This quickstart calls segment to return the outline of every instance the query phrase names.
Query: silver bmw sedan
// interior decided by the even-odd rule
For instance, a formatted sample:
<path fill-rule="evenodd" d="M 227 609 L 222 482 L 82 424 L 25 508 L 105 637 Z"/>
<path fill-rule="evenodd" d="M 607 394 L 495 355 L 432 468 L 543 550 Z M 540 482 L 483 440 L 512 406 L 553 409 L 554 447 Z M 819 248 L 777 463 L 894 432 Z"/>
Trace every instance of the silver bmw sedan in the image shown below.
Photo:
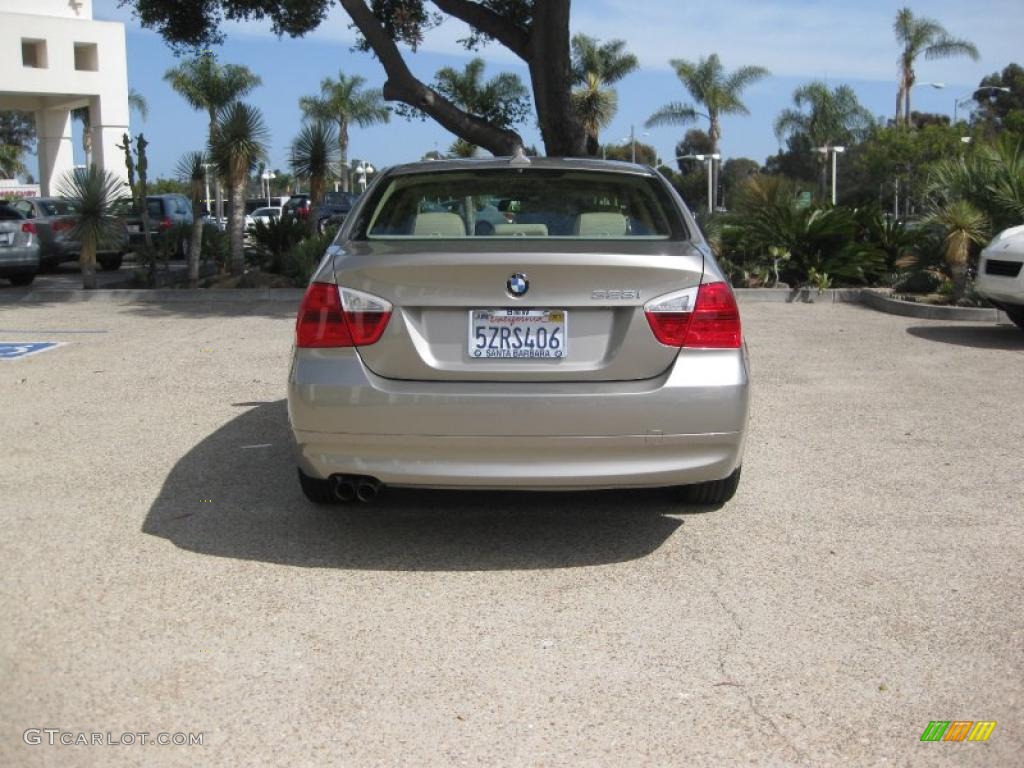
<path fill-rule="evenodd" d="M 394 167 L 382 173 L 356 204 L 315 273 L 299 308 L 288 392 L 289 417 L 296 441 L 300 485 L 308 498 L 319 503 L 373 500 L 382 486 L 445 488 L 561 490 L 680 486 L 687 502 L 718 505 L 730 500 L 738 486 L 748 414 L 748 367 L 736 299 L 682 200 L 660 174 L 643 166 L 584 159 L 522 157 L 431 162 Z"/>

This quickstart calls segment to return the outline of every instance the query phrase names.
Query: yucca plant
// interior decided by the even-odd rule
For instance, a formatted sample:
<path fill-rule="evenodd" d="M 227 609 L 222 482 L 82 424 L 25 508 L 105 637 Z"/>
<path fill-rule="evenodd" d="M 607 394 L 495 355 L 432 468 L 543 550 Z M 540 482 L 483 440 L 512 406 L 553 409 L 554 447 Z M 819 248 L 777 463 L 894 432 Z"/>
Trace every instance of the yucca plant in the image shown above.
<path fill-rule="evenodd" d="M 611 123 L 617 111 L 618 103 L 616 90 L 608 87 L 596 72 L 587 72 L 580 87 L 572 91 L 571 99 L 572 107 L 586 134 L 588 150 L 591 154 L 597 154 L 599 131 Z"/>
<path fill-rule="evenodd" d="M 991 235 L 991 227 L 988 217 L 967 200 L 955 200 L 929 212 L 925 220 L 939 232 L 943 239 L 943 253 L 945 262 L 949 270 L 953 285 L 952 298 L 955 304 L 966 295 L 967 274 L 970 261 L 972 247 L 986 243 Z"/>
<path fill-rule="evenodd" d="M 310 186 L 310 198 L 314 206 L 318 206 L 322 201 L 327 182 L 334 178 L 336 165 L 339 155 L 337 129 L 331 124 L 323 120 L 315 120 L 304 125 L 291 146 L 291 164 L 295 176 L 308 178 Z M 307 221 L 311 235 L 316 233 L 318 224 L 317 217 L 311 214 Z"/>
<path fill-rule="evenodd" d="M 176 174 L 179 180 L 189 186 L 193 215 L 193 220 L 190 237 L 191 241 L 188 253 L 188 272 L 189 288 L 197 287 L 199 276 L 199 266 L 201 257 L 204 221 L 200 211 L 204 194 L 206 154 L 200 151 L 187 152 L 181 157 L 176 168 Z"/>
<path fill-rule="evenodd" d="M 231 203 L 228 228 L 230 241 L 232 274 L 241 274 L 244 269 L 244 232 L 246 187 L 250 174 L 257 164 L 265 155 L 265 148 L 269 134 L 261 113 L 257 108 L 240 102 L 235 102 L 218 112 L 216 129 L 211 140 L 209 155 L 219 174 L 227 181 Z"/>
<path fill-rule="evenodd" d="M 77 221 L 70 235 L 81 243 L 79 260 L 84 289 L 94 289 L 96 285 L 96 255 L 100 244 L 118 239 L 123 233 L 123 224 L 114 214 L 114 206 L 125 193 L 125 183 L 112 173 L 92 165 L 87 168 L 77 168 L 65 174 L 58 187 L 58 194 L 67 199 L 76 209 Z"/>

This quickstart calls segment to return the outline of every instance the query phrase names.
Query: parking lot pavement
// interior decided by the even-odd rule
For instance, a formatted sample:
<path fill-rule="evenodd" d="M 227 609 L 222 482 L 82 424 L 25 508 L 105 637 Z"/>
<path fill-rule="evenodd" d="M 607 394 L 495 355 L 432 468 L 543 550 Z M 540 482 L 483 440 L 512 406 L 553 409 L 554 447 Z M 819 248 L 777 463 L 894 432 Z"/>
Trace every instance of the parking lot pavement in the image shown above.
<path fill-rule="evenodd" d="M 323 512 L 304 501 L 295 482 L 283 399 L 293 317 L 279 305 L 23 303 L 0 305 L 0 340 L 70 342 L 28 357 L 1 362 L 0 527 L 0 766 L 462 765 L 1019 765 L 1024 749 L 1024 589 L 1021 452 L 1024 423 L 1024 335 L 1009 327 L 946 324 L 883 315 L 852 305 L 749 304 L 743 308 L 756 388 L 741 492 L 721 510 L 688 510 L 661 491 L 556 495 L 389 491 L 375 505 Z M 202 733 L 200 746 L 78 746 L 27 745 L 22 734 L 29 728 L 95 733 L 118 742 L 128 733 Z M 999 723 L 986 743 L 922 743 L 919 737 L 932 720 L 992 720 Z"/>

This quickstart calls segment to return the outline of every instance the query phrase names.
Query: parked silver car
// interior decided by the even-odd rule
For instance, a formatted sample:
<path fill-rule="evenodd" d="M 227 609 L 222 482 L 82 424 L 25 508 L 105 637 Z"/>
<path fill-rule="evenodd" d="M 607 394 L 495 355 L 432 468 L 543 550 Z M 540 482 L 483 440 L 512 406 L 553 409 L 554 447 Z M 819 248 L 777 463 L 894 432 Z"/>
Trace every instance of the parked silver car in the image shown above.
<path fill-rule="evenodd" d="M 40 247 L 35 225 L 16 209 L 4 201 L 0 201 L 0 278 L 7 278 L 14 286 L 26 286 L 32 283 L 39 269 L 40 259 Z"/>
<path fill-rule="evenodd" d="M 52 268 L 60 263 L 78 259 L 82 244 L 74 237 L 77 224 L 77 212 L 72 201 L 54 197 L 35 198 L 22 198 L 14 201 L 10 204 L 34 224 L 40 246 L 40 269 Z M 103 269 L 114 270 L 120 267 L 124 252 L 128 249 L 127 232 L 122 228 L 118 233 L 98 244 L 97 261 Z"/>
<path fill-rule="evenodd" d="M 381 486 L 556 490 L 686 486 L 685 499 L 715 505 L 731 499 L 739 480 L 748 412 L 748 369 L 736 300 L 685 205 L 663 177 L 645 166 L 590 160 L 520 158 L 433 162 L 394 167 L 381 174 L 353 210 L 312 279 L 299 310 L 288 391 L 289 416 L 298 448 L 299 479 L 306 496 L 317 502 L 373 499 Z M 514 216 L 482 235 L 473 218 L 480 201 L 512 199 Z M 468 201 L 456 212 L 438 206 L 453 199 Z"/>

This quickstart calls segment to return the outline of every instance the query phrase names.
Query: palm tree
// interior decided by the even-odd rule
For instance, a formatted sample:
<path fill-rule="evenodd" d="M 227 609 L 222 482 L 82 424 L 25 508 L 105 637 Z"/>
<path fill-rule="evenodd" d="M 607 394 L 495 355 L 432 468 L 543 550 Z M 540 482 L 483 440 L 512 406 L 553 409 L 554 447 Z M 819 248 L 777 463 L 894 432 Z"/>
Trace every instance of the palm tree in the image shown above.
<path fill-rule="evenodd" d="M 572 39 L 572 71 L 575 84 L 581 87 L 573 91 L 572 98 L 577 114 L 587 133 L 587 152 L 595 156 L 600 145 L 598 131 L 612 121 L 617 108 L 617 94 L 613 89 L 604 87 L 612 85 L 640 67 L 636 56 L 625 51 L 625 41 L 616 39 L 601 43 L 596 39 L 583 34 L 577 34 Z"/>
<path fill-rule="evenodd" d="M 99 245 L 104 241 L 116 238 L 123 230 L 121 222 L 113 213 L 117 200 L 124 195 L 124 182 L 109 171 L 99 169 L 93 164 L 87 168 L 77 168 L 65 174 L 59 185 L 58 194 L 69 200 L 76 210 L 77 220 L 71 235 L 80 242 L 80 256 L 79 260 L 84 289 L 94 289 L 96 285 L 96 255 Z"/>
<path fill-rule="evenodd" d="M 800 135 L 806 136 L 812 148 L 844 145 L 862 137 L 873 123 L 873 118 L 869 111 L 860 105 L 853 89 L 845 84 L 831 89 L 823 81 L 814 81 L 796 89 L 793 98 L 796 109 L 784 109 L 775 121 L 775 133 L 780 140 L 787 136 Z M 820 160 L 822 193 L 827 185 L 827 167 L 826 156 L 822 154 Z"/>
<path fill-rule="evenodd" d="M 164 79 L 193 109 L 206 111 L 208 116 L 208 143 L 212 143 L 216 129 L 218 112 L 247 94 L 262 83 L 261 79 L 244 65 L 220 64 L 212 55 L 202 55 L 183 61 L 180 65 L 165 71 Z M 224 217 L 220 191 L 220 177 L 215 179 L 216 215 L 219 221 Z"/>
<path fill-rule="evenodd" d="M 749 111 L 741 99 L 742 90 L 770 74 L 768 70 L 759 66 L 743 66 L 731 73 L 726 72 L 717 54 L 712 54 L 695 62 L 674 58 L 670 63 L 684 87 L 695 101 L 706 112 L 699 112 L 693 105 L 674 102 L 665 105 L 655 112 L 646 122 L 647 128 L 665 125 L 686 125 L 702 117 L 709 121 L 708 135 L 711 141 L 713 153 L 719 153 L 722 131 L 720 119 L 724 115 L 735 114 L 748 115 Z M 718 171 L 715 167 L 714 189 L 718 188 Z"/>
<path fill-rule="evenodd" d="M 291 164 L 295 176 L 308 178 L 310 187 L 310 198 L 316 205 L 322 199 L 327 181 L 333 178 L 339 152 L 337 130 L 333 124 L 322 120 L 316 120 L 303 126 L 292 145 L 291 152 Z M 315 234 L 317 229 L 317 217 L 311 214 L 307 219 L 311 233 Z"/>
<path fill-rule="evenodd" d="M 966 294 L 967 272 L 971 247 L 986 243 L 990 236 L 990 223 L 987 216 L 966 200 L 954 200 L 939 208 L 935 209 L 926 217 L 926 221 L 937 229 L 943 237 L 944 249 L 944 259 L 950 271 L 953 284 L 953 300 L 958 301 Z"/>
<path fill-rule="evenodd" d="M 477 146 L 458 137 L 449 147 L 448 154 L 451 157 L 466 159 L 475 157 L 477 152 Z"/>
<path fill-rule="evenodd" d="M 604 81 L 595 72 L 588 72 L 583 86 L 572 91 L 572 106 L 586 133 L 588 154 L 596 155 L 599 148 L 599 131 L 611 122 L 617 111 L 617 92 L 613 89 L 604 87 Z"/>
<path fill-rule="evenodd" d="M 268 129 L 258 108 L 236 101 L 221 109 L 217 116 L 216 126 L 209 148 L 210 159 L 219 174 L 227 182 L 231 204 L 228 227 L 231 256 L 231 274 L 241 274 L 244 269 L 244 241 L 245 199 L 247 183 L 252 170 L 265 155 L 265 145 L 268 138 Z"/>
<path fill-rule="evenodd" d="M 894 30 L 897 40 L 902 47 L 899 62 L 900 68 L 896 112 L 896 122 L 899 126 L 902 117 L 903 124 L 909 126 L 911 113 L 911 91 L 916 81 L 915 62 L 922 54 L 928 60 L 950 58 L 956 56 L 967 56 L 978 61 L 979 55 L 977 48 L 968 41 L 951 37 L 947 30 L 933 18 L 916 17 L 907 6 L 898 11 L 894 24 Z"/>
<path fill-rule="evenodd" d="M 85 156 L 85 161 L 87 165 L 91 163 L 92 147 L 92 137 L 91 112 L 89 106 L 84 106 L 72 110 L 72 118 L 82 124 L 82 146 Z M 148 102 L 143 95 L 131 87 L 128 94 L 129 110 L 137 111 L 144 122 L 148 117 Z"/>
<path fill-rule="evenodd" d="M 571 39 L 573 80 L 578 84 L 584 83 L 588 73 L 594 73 L 605 82 L 611 84 L 619 81 L 639 68 L 639 62 L 636 56 L 625 51 L 626 41 L 618 39 L 613 39 L 602 44 L 596 39 L 583 34 L 577 34 Z"/>
<path fill-rule="evenodd" d="M 182 156 L 176 167 L 176 175 L 181 182 L 185 183 L 189 186 L 193 215 L 190 247 L 188 253 L 188 274 L 189 286 L 194 288 L 198 283 L 204 222 L 200 212 L 204 195 L 206 154 L 201 151 L 192 151 Z"/>
<path fill-rule="evenodd" d="M 24 164 L 21 159 L 23 151 L 21 147 L 11 144 L 4 144 L 0 146 L 0 178 L 14 178 L 19 175 L 27 172 L 27 168 Z"/>
<path fill-rule="evenodd" d="M 349 191 L 349 175 L 347 171 L 349 138 L 349 130 L 351 123 L 363 128 L 390 121 L 390 111 L 384 103 L 381 89 L 363 89 L 366 79 L 358 75 L 348 76 L 340 71 L 337 80 L 328 77 L 321 80 L 321 95 L 317 97 L 301 97 L 298 103 L 306 119 L 332 122 L 337 128 L 341 182 L 343 191 Z"/>
<path fill-rule="evenodd" d="M 530 110 L 528 91 L 518 76 L 512 73 L 501 73 L 485 81 L 483 77 L 486 64 L 484 60 L 478 57 L 470 60 L 461 71 L 451 67 L 444 67 L 436 73 L 433 87 L 454 104 L 465 111 L 478 116 L 497 127 L 507 129 L 525 119 Z M 463 157 L 470 157 L 476 154 L 477 146 L 463 140 L 456 140 L 451 147 L 451 153 Z M 408 110 L 400 110 L 403 115 Z"/>

